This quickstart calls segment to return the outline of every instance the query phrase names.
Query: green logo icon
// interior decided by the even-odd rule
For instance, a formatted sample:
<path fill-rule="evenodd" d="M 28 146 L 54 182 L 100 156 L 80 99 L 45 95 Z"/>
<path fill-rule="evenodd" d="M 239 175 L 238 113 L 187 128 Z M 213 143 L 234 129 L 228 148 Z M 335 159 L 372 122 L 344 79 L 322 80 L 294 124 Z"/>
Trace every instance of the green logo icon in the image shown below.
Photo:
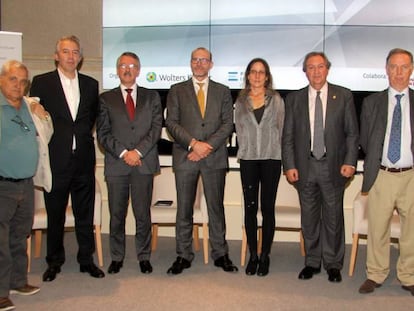
<path fill-rule="evenodd" d="M 157 78 L 156 73 L 154 72 L 148 72 L 146 76 L 147 81 L 150 82 L 155 82 Z"/>

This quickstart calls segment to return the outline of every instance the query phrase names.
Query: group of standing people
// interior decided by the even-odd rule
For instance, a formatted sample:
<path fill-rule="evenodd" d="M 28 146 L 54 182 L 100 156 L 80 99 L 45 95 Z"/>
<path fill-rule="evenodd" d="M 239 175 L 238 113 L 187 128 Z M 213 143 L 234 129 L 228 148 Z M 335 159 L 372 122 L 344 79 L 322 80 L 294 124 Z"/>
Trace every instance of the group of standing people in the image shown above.
<path fill-rule="evenodd" d="M 193 78 L 172 86 L 168 94 L 166 126 L 173 139 L 173 164 L 177 192 L 176 245 L 177 257 L 166 273 L 176 275 L 191 267 L 194 256 L 192 245 L 192 219 L 198 179 L 202 178 L 209 219 L 209 237 L 214 265 L 229 273 L 239 271 L 229 257 L 223 201 L 228 159 L 226 142 L 233 130 L 233 112 L 239 147 L 238 155 L 244 200 L 244 219 L 250 255 L 245 271 L 247 275 L 265 276 L 269 273 L 270 257 L 275 225 L 275 201 L 282 168 L 287 179 L 298 191 L 301 208 L 302 229 L 305 245 L 305 266 L 297 276 L 305 281 L 325 268 L 330 282 L 340 282 L 345 250 L 343 203 L 345 185 L 355 173 L 359 144 L 365 153 L 363 192 L 369 192 L 367 279 L 359 289 L 359 293 L 371 293 L 383 283 L 389 272 L 388 246 L 390 219 L 394 209 L 398 209 L 401 219 L 400 256 L 397 266 L 398 277 L 404 288 L 414 294 L 414 251 L 411 224 L 414 220 L 414 199 L 409 189 L 414 183 L 414 92 L 408 88 L 413 68 L 413 56 L 408 50 L 392 49 L 385 62 L 390 88 L 365 98 L 362 109 L 360 132 L 351 90 L 327 82 L 331 64 L 323 52 L 311 52 L 305 56 L 302 66 L 310 85 L 287 95 L 285 102 L 274 87 L 269 65 L 264 59 L 256 58 L 250 61 L 245 72 L 245 84 L 234 105 L 229 88 L 210 79 L 209 72 L 213 66 L 212 53 L 202 46 L 192 51 L 190 61 Z M 24 97 L 29 87 L 28 69 L 18 61 L 5 62 L 0 73 L 0 218 L 0 310 L 14 309 L 8 293 L 28 295 L 38 292 L 40 288 L 27 284 L 26 238 L 30 233 L 33 216 L 33 177 L 42 168 L 41 179 L 36 184 L 45 188 L 44 197 L 48 217 L 46 269 L 42 281 L 49 282 L 55 279 L 65 261 L 63 238 L 66 206 L 70 194 L 75 218 L 79 270 L 99 279 L 106 275 L 93 262 L 94 245 L 93 226 L 95 187 L 95 151 L 93 133 L 95 123 L 98 140 L 105 151 L 105 179 L 107 184 L 110 216 L 110 251 L 112 260 L 107 273 L 114 274 L 121 270 L 125 256 L 125 220 L 130 198 L 136 223 L 135 241 L 137 258 L 142 273 L 151 273 L 153 269 L 150 262 L 151 222 L 150 210 L 154 175 L 160 172 L 157 146 L 162 126 L 162 107 L 158 92 L 138 86 L 136 82 L 141 66 L 139 57 L 133 52 L 122 52 L 116 63 L 120 86 L 99 95 L 98 81 L 78 72 L 82 61 L 82 49 L 78 37 L 70 36 L 58 39 L 55 52 L 56 70 L 34 77 L 30 90 L 32 98 Z M 256 214 L 260 207 L 263 217 L 263 247 L 258 255 Z"/>

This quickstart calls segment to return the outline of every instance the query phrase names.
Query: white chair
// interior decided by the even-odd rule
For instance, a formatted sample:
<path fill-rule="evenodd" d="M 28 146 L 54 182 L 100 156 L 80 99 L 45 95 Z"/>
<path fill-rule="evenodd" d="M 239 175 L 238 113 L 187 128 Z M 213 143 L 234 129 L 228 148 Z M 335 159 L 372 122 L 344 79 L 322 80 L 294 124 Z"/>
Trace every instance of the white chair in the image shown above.
<path fill-rule="evenodd" d="M 349 268 L 349 276 L 352 276 L 354 272 L 357 254 L 358 250 L 359 238 L 362 236 L 367 236 L 368 232 L 368 194 L 363 194 L 360 192 L 358 192 L 353 202 L 353 238 L 352 245 Z M 390 237 L 396 239 L 400 238 L 400 222 L 399 215 L 395 209 L 391 222 L 391 228 Z"/>
<path fill-rule="evenodd" d="M 301 219 L 299 199 L 295 188 L 287 182 L 285 176 L 281 176 L 279 183 L 275 207 L 275 218 L 276 222 L 275 226 L 275 230 L 286 231 L 298 231 L 299 233 L 301 255 L 305 257 L 305 251 L 303 238 L 301 230 Z M 242 235 L 241 258 L 241 266 L 245 265 L 247 250 L 247 240 L 246 231 L 244 225 L 244 199 L 242 194 L 242 201 L 241 205 L 242 209 Z M 262 214 L 259 207 L 257 215 L 258 235 L 258 253 L 261 254 L 262 238 Z"/>
<path fill-rule="evenodd" d="M 36 188 L 35 191 L 35 207 L 34 220 L 32 228 L 34 232 L 35 245 L 34 256 L 36 258 L 40 257 L 42 238 L 42 231 L 47 229 L 47 214 L 46 212 L 43 194 L 43 190 Z M 102 250 L 101 227 L 102 220 L 101 216 L 102 202 L 102 195 L 100 185 L 96 179 L 95 190 L 95 197 L 94 220 L 94 228 L 96 248 L 99 266 L 103 267 L 103 254 Z M 75 221 L 71 206 L 71 198 L 69 197 L 66 215 L 65 228 L 70 228 L 75 227 Z M 28 266 L 28 271 L 30 271 L 31 255 L 31 236 L 29 236 L 27 240 Z"/>
<path fill-rule="evenodd" d="M 162 173 L 154 178 L 153 197 L 151 209 L 152 233 L 152 250 L 157 250 L 158 230 L 159 226 L 175 226 L 176 220 L 177 204 L 175 182 L 174 174 L 171 167 L 162 168 Z M 196 197 L 194 205 L 193 224 L 193 234 L 194 248 L 197 252 L 200 248 L 199 243 L 199 227 L 202 226 L 203 230 L 202 236 L 203 242 L 204 263 L 208 264 L 208 217 L 206 203 L 204 197 L 203 186 L 200 178 L 198 183 Z M 173 203 L 169 206 L 156 205 L 155 203 L 161 200 L 169 200 Z"/>

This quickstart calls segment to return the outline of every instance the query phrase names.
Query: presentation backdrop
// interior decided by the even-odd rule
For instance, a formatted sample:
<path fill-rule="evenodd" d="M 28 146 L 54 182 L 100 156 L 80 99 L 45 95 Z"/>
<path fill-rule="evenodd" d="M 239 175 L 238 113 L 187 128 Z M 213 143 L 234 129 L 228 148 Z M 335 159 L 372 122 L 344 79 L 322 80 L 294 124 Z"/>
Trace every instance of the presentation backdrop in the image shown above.
<path fill-rule="evenodd" d="M 7 60 L 12 59 L 20 61 L 22 60 L 22 33 L 0 31 L 0 67 Z"/>
<path fill-rule="evenodd" d="M 200 45 L 212 50 L 214 65 L 211 74 L 212 78 L 234 89 L 243 88 L 243 75 L 247 64 L 252 58 L 261 57 L 269 62 L 277 89 L 293 90 L 308 84 L 302 70 L 303 55 L 311 51 L 324 51 L 332 63 L 329 80 L 357 91 L 374 91 L 386 88 L 387 80 L 384 68 L 386 55 L 393 47 L 401 47 L 414 52 L 414 6 L 411 0 L 258 0 L 253 1 L 241 0 L 103 0 L 103 87 L 107 89 L 115 87 L 119 84 L 115 66 L 116 59 L 123 51 L 132 51 L 139 55 L 142 65 L 138 84 L 152 89 L 168 89 L 170 85 L 187 79 L 192 75 L 189 66 L 190 52 Z"/>

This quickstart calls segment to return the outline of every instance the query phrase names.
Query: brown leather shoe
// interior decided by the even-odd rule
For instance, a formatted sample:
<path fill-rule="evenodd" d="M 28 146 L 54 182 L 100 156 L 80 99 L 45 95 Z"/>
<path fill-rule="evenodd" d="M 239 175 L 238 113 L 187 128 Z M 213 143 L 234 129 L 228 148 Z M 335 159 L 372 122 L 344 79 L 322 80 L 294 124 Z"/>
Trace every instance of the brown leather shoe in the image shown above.
<path fill-rule="evenodd" d="M 414 285 L 408 285 L 410 286 L 404 285 L 401 287 L 405 290 L 410 291 L 413 296 L 414 296 Z"/>
<path fill-rule="evenodd" d="M 24 286 L 18 288 L 14 288 L 10 290 L 10 294 L 15 294 L 27 296 L 29 295 L 33 295 L 39 292 L 40 290 L 40 288 L 36 286 L 33 286 L 29 284 L 25 284 Z"/>
<path fill-rule="evenodd" d="M 12 301 L 7 297 L 0 297 L 0 310 L 11 310 L 15 309 L 15 307 Z"/>
<path fill-rule="evenodd" d="M 372 280 L 368 279 L 360 286 L 359 291 L 359 293 L 364 294 L 366 294 L 374 292 L 375 288 L 377 288 L 381 286 L 381 284 L 379 284 Z"/>

